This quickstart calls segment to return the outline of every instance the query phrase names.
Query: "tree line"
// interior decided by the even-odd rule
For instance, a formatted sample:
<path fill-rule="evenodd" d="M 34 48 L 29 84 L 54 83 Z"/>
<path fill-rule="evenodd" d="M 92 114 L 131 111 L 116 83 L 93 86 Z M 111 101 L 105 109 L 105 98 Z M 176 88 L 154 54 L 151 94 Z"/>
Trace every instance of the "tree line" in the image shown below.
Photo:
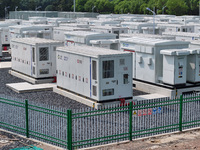
<path fill-rule="evenodd" d="M 96 12 L 104 14 L 108 13 L 123 14 L 128 14 L 126 13 L 135 14 L 153 14 L 145 8 L 147 8 L 147 7 L 156 12 L 156 14 L 160 14 L 165 13 L 163 14 L 180 15 L 199 15 L 199 0 L 76 0 L 76 11 L 79 12 Z M 41 8 L 37 10 L 46 11 L 73 11 L 74 0 L 0 0 L 0 12 L 1 10 L 0 17 L 4 16 L 6 6 L 8 11 L 23 10 L 34 10 L 39 6 L 41 6 Z"/>

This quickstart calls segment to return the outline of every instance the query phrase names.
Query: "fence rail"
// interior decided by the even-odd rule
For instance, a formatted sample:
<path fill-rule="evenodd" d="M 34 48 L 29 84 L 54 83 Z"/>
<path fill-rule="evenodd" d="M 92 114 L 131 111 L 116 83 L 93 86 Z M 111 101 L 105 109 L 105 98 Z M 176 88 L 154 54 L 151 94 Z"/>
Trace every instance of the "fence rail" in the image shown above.
<path fill-rule="evenodd" d="M 66 110 L 62 108 L 56 108 L 52 106 L 47 106 L 39 104 L 29 104 L 27 100 L 17 100 L 0 96 L 0 127 L 14 132 L 52 144 L 71 150 L 71 149 L 82 148 L 128 140 L 160 134 L 183 130 L 200 126 L 200 96 L 193 94 L 191 95 L 180 96 L 180 98 L 165 98 L 149 100 L 143 100 L 123 105 L 125 106 L 115 105 L 104 106 L 97 110 L 93 108 L 87 108 L 76 110 Z"/>

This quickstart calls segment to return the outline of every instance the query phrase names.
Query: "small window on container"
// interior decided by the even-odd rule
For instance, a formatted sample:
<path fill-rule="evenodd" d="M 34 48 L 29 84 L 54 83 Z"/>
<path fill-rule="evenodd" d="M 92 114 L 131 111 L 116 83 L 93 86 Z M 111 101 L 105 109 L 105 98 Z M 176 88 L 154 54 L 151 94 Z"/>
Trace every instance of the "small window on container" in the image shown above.
<path fill-rule="evenodd" d="M 104 89 L 102 92 L 103 96 L 109 96 L 114 95 L 114 89 Z"/>
<path fill-rule="evenodd" d="M 125 65 L 125 59 L 120 59 L 120 65 Z"/>
<path fill-rule="evenodd" d="M 108 61 L 103 61 L 103 73 L 102 71 L 103 75 L 102 74 L 103 78 L 113 78 L 114 76 L 114 60 L 110 60 Z"/>
<path fill-rule="evenodd" d="M 123 77 L 124 84 L 128 84 L 128 74 L 124 74 Z"/>
<path fill-rule="evenodd" d="M 40 48 L 39 49 L 39 61 L 48 61 L 49 59 L 49 51 L 48 47 L 42 47 Z"/>

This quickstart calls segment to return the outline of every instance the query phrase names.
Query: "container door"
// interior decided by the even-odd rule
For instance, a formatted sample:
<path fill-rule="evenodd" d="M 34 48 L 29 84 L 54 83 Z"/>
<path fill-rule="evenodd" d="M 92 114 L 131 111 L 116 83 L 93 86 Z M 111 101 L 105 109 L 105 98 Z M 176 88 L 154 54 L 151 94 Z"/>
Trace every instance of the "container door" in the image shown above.
<path fill-rule="evenodd" d="M 117 94 L 118 79 L 116 74 L 115 73 L 117 68 L 115 67 L 117 67 L 115 63 L 116 63 L 116 60 L 114 58 L 112 59 L 107 58 L 107 59 L 102 60 L 102 73 L 101 71 L 102 76 L 101 87 L 102 93 L 101 97 L 102 96 L 101 100 L 104 100 L 115 99 Z"/>
<path fill-rule="evenodd" d="M 44 47 L 39 47 L 39 56 L 38 65 L 39 71 L 38 69 L 39 73 L 38 71 L 40 77 L 48 77 L 52 76 L 52 63 L 50 55 L 50 47 L 46 47 L 48 46 Z"/>
<path fill-rule="evenodd" d="M 31 47 L 31 76 L 36 76 L 36 54 L 35 47 Z"/>
<path fill-rule="evenodd" d="M 97 66 L 97 61 L 93 59 L 89 60 L 91 61 L 91 78 L 90 93 L 90 97 L 97 99 L 99 93 L 98 92 L 98 81 Z"/>
<path fill-rule="evenodd" d="M 132 95 L 132 66 L 130 64 L 132 63 L 130 58 L 125 58 L 121 57 L 123 58 L 119 58 L 119 64 L 116 65 L 118 65 L 118 69 L 116 70 L 116 74 L 119 81 L 118 84 L 116 93 L 117 93 L 118 98 L 131 97 Z"/>

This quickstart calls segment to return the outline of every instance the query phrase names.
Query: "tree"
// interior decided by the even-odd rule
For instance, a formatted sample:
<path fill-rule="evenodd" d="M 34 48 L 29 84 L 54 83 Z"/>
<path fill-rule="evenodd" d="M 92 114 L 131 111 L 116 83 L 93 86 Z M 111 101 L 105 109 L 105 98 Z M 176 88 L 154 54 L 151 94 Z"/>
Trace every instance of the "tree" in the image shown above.
<path fill-rule="evenodd" d="M 88 12 L 91 12 L 93 7 L 95 6 L 95 4 L 96 0 L 88 0 L 84 6 L 84 10 Z M 95 9 L 96 9 L 96 8 L 95 7 Z"/>
<path fill-rule="evenodd" d="M 101 13 L 100 12 L 112 13 L 114 8 L 114 7 L 113 3 L 108 0 L 96 0 L 95 4 L 97 12 Z"/>
<path fill-rule="evenodd" d="M 122 1 L 117 5 L 114 7 L 114 12 L 117 13 L 121 14 L 126 13 L 130 13 L 131 11 L 130 7 L 131 5 L 131 1 L 129 0 L 126 0 Z"/>
<path fill-rule="evenodd" d="M 48 5 L 45 9 L 45 11 L 53 11 L 53 5 Z"/>
<path fill-rule="evenodd" d="M 177 16 L 186 14 L 188 10 L 188 6 L 186 4 L 184 0 L 168 0 L 167 3 L 167 5 L 166 5 L 168 9 L 167 10 L 168 14 L 177 15 Z"/>

